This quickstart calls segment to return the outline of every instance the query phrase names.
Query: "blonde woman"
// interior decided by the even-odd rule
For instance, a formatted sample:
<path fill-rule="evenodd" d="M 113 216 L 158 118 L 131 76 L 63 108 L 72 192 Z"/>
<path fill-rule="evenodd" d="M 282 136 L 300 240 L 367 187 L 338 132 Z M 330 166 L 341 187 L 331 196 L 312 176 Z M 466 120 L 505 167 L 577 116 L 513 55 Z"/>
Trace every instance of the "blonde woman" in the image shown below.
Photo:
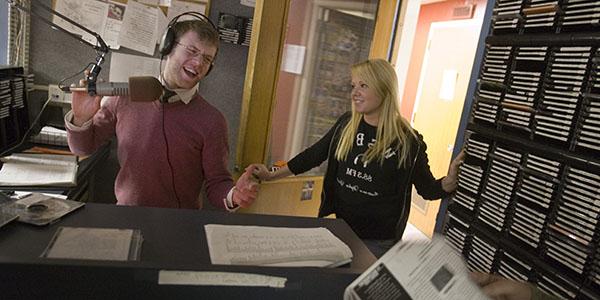
<path fill-rule="evenodd" d="M 328 166 L 325 175 L 319 217 L 335 213 L 337 218 L 343 218 L 364 242 L 375 256 L 379 257 L 401 238 L 409 216 L 412 184 L 424 199 L 438 199 L 446 196 L 456 189 L 458 167 L 464 156 L 463 152 L 452 162 L 447 176 L 436 180 L 431 173 L 426 152 L 426 146 L 422 138 L 399 113 L 397 78 L 393 68 L 387 61 L 380 59 L 372 59 L 357 64 L 351 67 L 352 83 L 352 111 L 341 116 L 327 134 L 316 143 L 289 161 L 286 166 L 274 172 L 269 172 L 265 165 L 255 164 L 250 166 L 261 180 L 273 180 L 287 176 L 300 174 L 320 165 L 323 161 L 328 160 Z"/>

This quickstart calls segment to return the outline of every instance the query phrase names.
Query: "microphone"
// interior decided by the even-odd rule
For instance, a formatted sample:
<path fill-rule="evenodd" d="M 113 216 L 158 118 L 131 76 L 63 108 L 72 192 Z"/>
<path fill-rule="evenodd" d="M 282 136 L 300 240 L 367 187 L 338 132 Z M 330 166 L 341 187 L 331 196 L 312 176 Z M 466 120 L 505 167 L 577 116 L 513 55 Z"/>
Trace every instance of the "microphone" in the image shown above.
<path fill-rule="evenodd" d="M 129 78 L 127 82 L 118 82 L 96 83 L 95 94 L 99 96 L 129 96 L 130 101 L 137 102 L 149 102 L 157 100 L 163 95 L 163 87 L 159 80 L 151 76 L 135 76 Z M 67 92 L 89 92 L 88 87 L 63 87 L 63 90 Z"/>

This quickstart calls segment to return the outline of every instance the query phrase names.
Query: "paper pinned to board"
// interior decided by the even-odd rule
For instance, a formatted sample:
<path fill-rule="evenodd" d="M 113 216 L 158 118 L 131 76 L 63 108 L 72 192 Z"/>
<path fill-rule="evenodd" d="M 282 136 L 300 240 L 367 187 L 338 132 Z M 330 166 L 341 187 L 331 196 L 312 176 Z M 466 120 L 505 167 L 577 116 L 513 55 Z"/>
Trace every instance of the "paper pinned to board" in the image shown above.
<path fill-rule="evenodd" d="M 287 280 L 285 277 L 270 276 L 266 275 L 245 273 L 227 272 L 190 271 L 183 271 L 161 270 L 159 274 L 158 284 L 163 285 L 199 285 L 222 286 L 263 286 L 275 288 L 284 288 Z"/>
<path fill-rule="evenodd" d="M 129 48 L 149 55 L 153 55 L 155 50 L 157 34 L 157 26 L 156 28 L 159 8 L 149 6 L 133 1 L 129 1 L 125 13 L 118 42 L 121 46 Z"/>
<path fill-rule="evenodd" d="M 160 59 L 157 58 L 119 53 L 114 52 L 111 57 L 109 80 L 112 82 L 128 82 L 129 77 L 134 76 L 149 76 L 158 77 L 160 70 Z"/>

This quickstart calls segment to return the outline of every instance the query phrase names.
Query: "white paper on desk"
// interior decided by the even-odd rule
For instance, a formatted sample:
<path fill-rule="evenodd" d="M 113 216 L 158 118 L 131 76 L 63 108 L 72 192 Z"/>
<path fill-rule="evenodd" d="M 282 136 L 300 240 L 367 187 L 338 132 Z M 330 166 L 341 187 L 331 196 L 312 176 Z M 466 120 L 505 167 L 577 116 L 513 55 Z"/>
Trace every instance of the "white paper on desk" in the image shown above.
<path fill-rule="evenodd" d="M 304 266 L 333 267 L 350 262 L 352 255 L 351 249 L 326 228 L 292 228 L 278 227 L 207 224 L 205 228 L 211 261 L 214 264 L 237 265 L 291 266 Z"/>
<path fill-rule="evenodd" d="M 111 60 L 109 78 L 110 82 L 128 82 L 129 77 L 134 76 L 151 76 L 158 77 L 159 71 L 160 59 L 156 58 L 126 54 L 118 53 L 112 53 Z"/>
<path fill-rule="evenodd" d="M 442 237 L 435 236 L 432 241 L 420 241 L 400 242 L 395 245 L 345 289 L 344 299 L 367 299 L 384 291 L 392 299 L 488 299 L 470 278 L 467 268 L 461 256 L 447 244 Z"/>
<path fill-rule="evenodd" d="M 104 2 L 93 0 L 56 0 L 55 10 L 88 29 L 98 34 L 104 38 L 104 30 L 107 19 L 109 4 Z M 57 24 L 68 31 L 82 36 L 83 39 L 94 45 L 96 44 L 96 38 L 80 29 L 72 25 L 58 16 L 53 16 L 53 23 Z"/>
<path fill-rule="evenodd" d="M 180 14 L 191 11 L 200 13 L 205 14 L 206 7 L 206 3 L 195 3 L 187 2 L 176 0 L 172 0 L 169 9 L 168 8 L 167 20 L 171 21 L 175 17 Z M 178 19 L 178 21 L 187 20 L 193 20 L 197 19 L 196 17 L 187 15 L 189 16 L 184 16 Z"/>
<path fill-rule="evenodd" d="M 199 285 L 222 286 L 263 286 L 275 288 L 284 288 L 287 278 L 283 277 L 271 276 L 259 274 L 244 273 L 226 272 L 191 271 L 184 271 L 162 270 L 159 273 L 158 285 Z"/>
<path fill-rule="evenodd" d="M 126 261 L 129 259 L 130 247 L 132 242 L 134 229 L 93 228 L 65 227 L 60 227 L 54 239 L 47 250 L 46 255 L 47 258 L 84 259 L 97 260 L 105 260 Z"/>
<path fill-rule="evenodd" d="M 1 158 L 4 163 L 0 172 L 0 185 L 15 186 L 47 186 L 66 185 L 71 186 L 76 184 L 76 176 L 78 165 L 76 156 L 68 155 L 36 154 L 14 154 L 10 156 Z"/>
<path fill-rule="evenodd" d="M 148 6 L 134 1 L 129 1 L 124 16 L 124 18 L 118 42 L 121 46 L 129 48 L 152 56 L 154 53 L 156 42 L 156 26 L 158 10 L 160 8 Z"/>

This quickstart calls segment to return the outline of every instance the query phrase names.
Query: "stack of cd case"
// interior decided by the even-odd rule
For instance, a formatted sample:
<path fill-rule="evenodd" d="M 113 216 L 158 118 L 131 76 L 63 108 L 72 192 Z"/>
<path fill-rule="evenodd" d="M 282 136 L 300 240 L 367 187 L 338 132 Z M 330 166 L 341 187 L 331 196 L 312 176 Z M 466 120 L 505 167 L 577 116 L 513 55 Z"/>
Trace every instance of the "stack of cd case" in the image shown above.
<path fill-rule="evenodd" d="M 0 80 L 0 119 L 4 119 L 10 116 L 10 108 L 12 95 L 11 92 L 11 84 L 9 79 L 5 80 Z"/>
<path fill-rule="evenodd" d="M 560 162 L 549 158 L 545 158 L 530 152 L 527 156 L 522 168 L 522 176 L 519 188 L 516 193 L 521 203 L 527 203 L 528 206 L 533 207 L 537 205 L 537 209 L 546 213 L 549 211 L 556 189 L 560 183 L 558 179 L 560 169 L 562 165 Z"/>
<path fill-rule="evenodd" d="M 531 32 L 540 32 L 553 30 L 557 14 L 558 4 L 558 0 L 532 0 L 529 3 L 529 7 L 523 8 L 524 22 L 524 31 L 528 33 Z"/>
<path fill-rule="evenodd" d="M 597 50 L 595 56 L 596 63 L 592 67 L 592 69 L 589 83 L 590 87 L 590 92 L 585 94 L 583 104 L 581 110 L 581 115 L 580 122 L 577 133 L 576 144 L 596 151 L 600 151 L 600 50 Z"/>
<path fill-rule="evenodd" d="M 545 255 L 553 259 L 562 265 L 565 266 L 578 274 L 578 275 L 582 275 L 590 252 L 589 248 L 577 242 L 569 241 L 569 238 L 557 230 L 551 229 L 545 242 L 546 247 L 545 251 Z"/>
<path fill-rule="evenodd" d="M 516 208 L 510 227 L 510 234 L 514 236 L 534 249 L 538 248 L 544 227 L 546 215 L 522 203 L 516 202 Z"/>
<path fill-rule="evenodd" d="M 495 34 L 502 33 L 514 33 L 518 32 L 519 26 L 519 22 L 523 19 L 521 13 L 522 1 L 506 0 L 497 0 L 496 5 L 493 10 L 493 14 L 492 29 Z"/>
<path fill-rule="evenodd" d="M 520 153 L 508 150 L 500 146 L 496 146 L 493 154 L 493 158 L 485 186 L 481 195 L 481 199 L 482 203 L 479 207 L 479 213 L 478 218 L 485 223 L 496 230 L 501 231 L 504 225 L 506 219 L 508 207 L 510 203 L 516 180 L 521 157 Z"/>
<path fill-rule="evenodd" d="M 499 107 L 505 88 L 503 83 L 507 75 L 507 70 L 511 56 L 512 46 L 496 46 L 487 44 L 479 81 L 480 83 L 477 89 L 475 107 L 473 110 L 473 118 L 477 121 L 484 121 L 490 123 L 495 123 Z"/>
<path fill-rule="evenodd" d="M 504 277 L 519 281 L 527 281 L 533 269 L 531 265 L 521 260 L 516 258 L 512 255 L 505 251 L 500 255 L 498 270 L 497 272 Z"/>
<path fill-rule="evenodd" d="M 600 24 L 600 14 L 597 12 L 600 11 L 600 2 L 593 0 L 568 0 L 563 2 L 562 8 L 563 12 L 560 22 L 562 31 L 583 31 L 596 30 Z"/>
<path fill-rule="evenodd" d="M 489 273 L 492 271 L 495 256 L 497 251 L 497 247 L 485 241 L 479 236 L 475 234 L 472 238 L 471 245 L 468 253 L 468 257 L 467 264 L 471 270 L 475 270 L 480 272 Z"/>
<path fill-rule="evenodd" d="M 484 138 L 478 136 L 469 131 L 464 134 L 468 137 L 466 143 L 466 152 L 468 156 L 477 158 L 482 161 L 486 161 L 490 148 L 490 141 Z"/>
<path fill-rule="evenodd" d="M 512 46 L 506 46 L 494 45 L 486 44 L 486 48 L 485 55 L 483 61 L 483 67 L 481 72 L 480 77 L 483 80 L 492 82 L 503 83 L 505 79 L 507 74 L 507 70 L 511 55 Z"/>
<path fill-rule="evenodd" d="M 600 289 L 600 248 L 596 248 L 596 252 L 593 258 L 591 269 L 589 276 L 592 282 L 596 285 L 597 289 Z"/>
<path fill-rule="evenodd" d="M 445 228 L 445 237 L 448 242 L 457 252 L 462 253 L 465 246 L 467 242 L 467 237 L 469 236 L 468 229 L 470 225 L 468 221 L 462 220 L 457 216 L 451 212 L 448 212 L 448 221 Z"/>
<path fill-rule="evenodd" d="M 598 199 L 598 193 L 600 190 L 600 174 L 569 166 L 567 170 L 561 198 L 554 223 L 556 229 L 560 229 L 570 240 L 574 240 L 585 246 L 593 243 L 594 235 L 597 230 L 598 220 L 598 216 L 600 213 L 600 202 Z"/>
<path fill-rule="evenodd" d="M 13 108 L 19 109 L 24 107 L 25 95 L 25 83 L 22 77 L 15 77 L 11 79 L 13 102 L 12 101 Z"/>
<path fill-rule="evenodd" d="M 480 187 L 483 176 L 483 170 L 480 166 L 467 163 L 464 163 L 459 166 L 459 175 L 458 184 L 459 190 L 467 191 L 475 195 L 477 195 Z"/>
<path fill-rule="evenodd" d="M 569 46 L 567 47 L 560 47 L 555 50 L 549 64 L 540 105 L 540 113 L 536 114 L 535 119 L 536 123 L 535 134 L 563 142 L 568 141 L 577 105 L 580 100 L 582 91 L 582 87 L 591 53 L 591 46 L 573 47 Z"/>
<path fill-rule="evenodd" d="M 574 299 L 577 295 L 578 287 L 577 283 L 573 282 L 562 275 L 556 272 L 551 273 L 547 271 L 543 270 L 537 270 L 537 286 L 542 290 L 552 295 L 558 296 L 559 298 L 566 299 Z"/>
<path fill-rule="evenodd" d="M 510 87 L 506 92 L 503 98 L 503 116 L 502 120 L 503 124 L 519 128 L 530 132 L 532 113 L 534 110 L 534 100 L 541 84 L 542 75 L 545 68 L 545 63 L 548 47 L 517 47 L 514 60 L 515 68 L 510 75 Z"/>

